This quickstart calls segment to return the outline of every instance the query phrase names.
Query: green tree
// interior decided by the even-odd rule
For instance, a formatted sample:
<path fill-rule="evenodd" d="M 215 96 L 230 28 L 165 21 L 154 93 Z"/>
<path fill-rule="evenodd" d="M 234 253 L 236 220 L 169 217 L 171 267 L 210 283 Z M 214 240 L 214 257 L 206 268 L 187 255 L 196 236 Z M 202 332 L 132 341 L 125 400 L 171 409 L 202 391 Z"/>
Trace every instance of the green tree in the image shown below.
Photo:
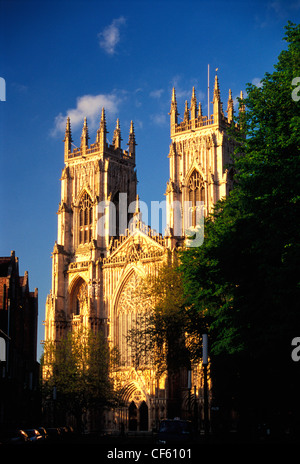
<path fill-rule="evenodd" d="M 205 223 L 205 238 L 202 247 L 187 249 L 181 255 L 184 287 L 188 303 L 195 313 L 206 320 L 210 335 L 211 355 L 215 357 L 215 366 L 226 357 L 226 367 L 236 369 L 235 388 L 239 388 L 253 408 L 267 409 L 269 415 L 274 404 L 283 403 L 286 410 L 290 407 L 286 396 L 297 400 L 295 392 L 299 385 L 299 376 L 291 360 L 291 341 L 296 336 L 299 323 L 300 281 L 299 273 L 300 251 L 300 233 L 298 220 L 300 211 L 300 102 L 291 97 L 295 91 L 294 78 L 300 75 L 300 26 L 288 22 L 285 38 L 288 47 L 280 53 L 273 73 L 266 73 L 259 86 L 247 84 L 247 96 L 241 103 L 245 106 L 240 132 L 232 128 L 229 132 L 239 147 L 233 161 L 235 172 L 235 187 L 229 196 L 218 203 L 212 215 Z"/>
<path fill-rule="evenodd" d="M 180 415 L 180 410 L 182 387 L 186 388 L 186 383 L 182 383 L 183 375 L 191 367 L 191 363 L 197 355 L 195 351 L 196 344 L 193 339 L 195 332 L 190 320 L 190 314 L 186 312 L 181 275 L 176 262 L 163 265 L 155 275 L 150 275 L 145 278 L 137 290 L 143 306 L 147 309 L 144 314 L 138 317 L 135 325 L 129 332 L 128 341 L 131 347 L 134 364 L 137 369 L 148 367 L 155 369 L 157 379 L 166 374 L 168 378 L 167 391 L 167 417 L 174 417 Z"/>
<path fill-rule="evenodd" d="M 129 332 L 128 341 L 132 349 L 132 354 L 135 367 L 140 367 L 143 365 L 151 365 L 156 367 L 159 376 L 168 371 L 174 371 L 183 366 L 188 366 L 189 362 L 188 348 L 188 344 L 185 339 L 185 331 L 187 320 L 185 309 L 182 283 L 181 276 L 176 263 L 173 264 L 163 265 L 158 271 L 156 275 L 149 275 L 141 280 L 140 284 L 137 290 L 142 305 L 146 308 L 144 313 L 138 316 L 133 327 Z"/>
<path fill-rule="evenodd" d="M 44 349 L 44 373 L 46 368 L 48 373 L 43 382 L 43 396 L 45 407 L 53 404 L 53 394 L 55 390 L 55 419 L 65 420 L 65 416 L 72 416 L 76 418 L 79 431 L 82 427 L 82 416 L 87 410 L 95 412 L 100 417 L 104 407 L 114 405 L 115 397 L 111 375 L 111 365 L 113 356 L 101 331 L 95 333 L 86 329 L 69 333 L 65 338 L 58 342 L 46 342 Z"/>

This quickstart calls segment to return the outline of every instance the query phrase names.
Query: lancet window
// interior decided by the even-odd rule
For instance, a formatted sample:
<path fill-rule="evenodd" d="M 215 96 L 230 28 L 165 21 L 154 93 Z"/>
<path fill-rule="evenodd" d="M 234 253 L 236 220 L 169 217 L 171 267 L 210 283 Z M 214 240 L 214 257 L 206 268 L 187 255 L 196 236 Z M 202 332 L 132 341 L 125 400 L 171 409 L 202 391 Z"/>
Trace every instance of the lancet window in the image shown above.
<path fill-rule="evenodd" d="M 205 202 L 204 188 L 204 184 L 203 179 L 200 175 L 198 171 L 194 170 L 191 176 L 190 176 L 188 188 L 189 188 L 190 215 L 190 225 L 194 227 L 197 225 L 197 220 L 201 211 L 201 206 L 202 206 L 200 202 Z"/>
<path fill-rule="evenodd" d="M 79 205 L 79 244 L 89 243 L 92 238 L 92 220 L 93 212 L 92 201 L 89 195 L 85 193 L 82 198 Z"/>

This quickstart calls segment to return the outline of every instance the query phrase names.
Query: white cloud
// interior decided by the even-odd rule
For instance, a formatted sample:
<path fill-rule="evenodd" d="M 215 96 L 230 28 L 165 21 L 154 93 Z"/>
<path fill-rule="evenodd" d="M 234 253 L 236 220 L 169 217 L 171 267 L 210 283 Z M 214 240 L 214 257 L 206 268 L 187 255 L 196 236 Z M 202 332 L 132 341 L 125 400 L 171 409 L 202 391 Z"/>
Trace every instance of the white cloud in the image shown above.
<path fill-rule="evenodd" d="M 274 0 L 268 4 L 268 8 L 274 12 L 278 17 L 283 18 L 284 18 L 290 14 L 290 11 L 297 10 L 300 8 L 300 1 L 298 0 L 286 2 L 286 0 Z"/>
<path fill-rule="evenodd" d="M 154 124 L 161 126 L 161 125 L 165 125 L 167 123 L 166 114 L 162 113 L 164 114 L 155 114 L 151 115 L 151 120 L 152 120 Z"/>
<path fill-rule="evenodd" d="M 277 23 L 278 20 L 283 21 L 287 21 L 288 19 L 292 19 L 291 16 L 300 9 L 300 0 L 273 0 L 271 1 L 267 1 L 264 8 L 261 13 L 255 15 L 256 25 L 261 28 L 265 28 Z"/>
<path fill-rule="evenodd" d="M 134 120 L 134 125 L 135 131 L 138 127 L 138 129 L 142 129 L 143 127 L 143 121 L 139 119 L 135 119 L 137 120 Z"/>
<path fill-rule="evenodd" d="M 65 115 L 61 113 L 56 116 L 52 133 L 53 136 L 65 131 L 67 117 L 70 117 L 71 125 L 71 129 L 76 129 L 84 124 L 83 123 L 84 117 L 87 117 L 88 123 L 88 128 L 93 129 L 99 125 L 102 109 L 104 106 L 106 115 L 115 115 L 118 111 L 118 106 L 121 100 L 116 94 L 112 93 L 113 94 L 85 95 L 77 98 L 77 103 L 75 108 L 68 109 Z"/>
<path fill-rule="evenodd" d="M 11 84 L 12 86 L 17 92 L 22 93 L 26 93 L 28 90 L 28 86 L 26 85 L 15 82 L 14 82 Z"/>
<path fill-rule="evenodd" d="M 151 95 L 149 96 L 153 98 L 157 98 L 159 99 L 164 91 L 164 89 L 159 89 L 151 91 L 149 95 Z"/>
<path fill-rule="evenodd" d="M 188 89 L 182 87 L 181 83 L 180 82 L 182 81 L 182 77 L 178 75 L 176 75 L 172 80 L 172 87 L 176 88 L 175 89 L 176 96 L 177 100 L 183 99 L 188 100 L 191 98 L 192 94 L 192 85 L 190 85 Z M 184 87 L 188 86 L 185 83 Z"/>
<path fill-rule="evenodd" d="M 240 98 L 240 93 L 238 94 L 234 97 L 233 98 L 234 109 L 236 112 L 239 108 L 239 103 L 238 98 Z M 243 91 L 243 97 L 245 97 L 245 93 Z"/>
<path fill-rule="evenodd" d="M 126 19 L 122 16 L 120 18 L 114 19 L 110 25 L 106 27 L 103 31 L 98 34 L 99 42 L 100 47 L 104 49 L 108 54 L 113 55 L 115 52 L 116 47 L 120 40 L 120 26 L 126 23 Z"/>
<path fill-rule="evenodd" d="M 258 87 L 262 87 L 263 83 L 262 85 L 261 78 L 256 77 L 252 79 L 252 84 Z"/>
<path fill-rule="evenodd" d="M 184 83 L 184 89 L 181 84 L 181 80 L 182 80 L 181 76 L 177 75 L 171 81 L 172 85 L 175 89 L 176 96 L 177 100 L 187 100 L 189 104 L 190 103 L 192 95 L 192 88 L 195 87 L 196 97 L 198 102 L 205 103 L 207 100 L 207 95 L 199 88 L 197 84 L 194 80 L 189 83 Z"/>

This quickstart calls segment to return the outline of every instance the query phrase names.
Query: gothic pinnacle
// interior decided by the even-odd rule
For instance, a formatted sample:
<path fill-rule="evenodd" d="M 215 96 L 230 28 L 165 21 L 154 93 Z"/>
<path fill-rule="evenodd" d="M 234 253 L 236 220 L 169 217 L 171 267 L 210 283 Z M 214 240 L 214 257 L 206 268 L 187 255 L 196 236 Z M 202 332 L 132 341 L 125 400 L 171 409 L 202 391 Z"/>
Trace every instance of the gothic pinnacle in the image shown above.
<path fill-rule="evenodd" d="M 116 126 L 115 131 L 114 129 L 113 141 L 113 145 L 115 149 L 117 148 L 121 148 L 121 133 L 119 119 L 117 119 Z"/>
<path fill-rule="evenodd" d="M 134 130 L 133 121 L 131 120 L 130 130 L 130 134 L 134 134 Z"/>
<path fill-rule="evenodd" d="M 184 121 L 189 121 L 190 115 L 188 106 L 188 102 L 186 100 L 185 104 L 184 119 Z"/>
<path fill-rule="evenodd" d="M 65 133 L 64 142 L 64 148 L 65 160 L 67 157 L 71 150 L 71 145 L 73 141 L 72 139 L 71 130 L 70 118 L 68 116 L 67 120 Z"/>
<path fill-rule="evenodd" d="M 171 135 L 174 130 L 175 132 L 175 127 L 177 126 L 178 122 L 178 116 L 179 114 L 177 110 L 177 104 L 175 91 L 175 87 L 173 87 L 172 93 L 171 106 L 169 114 L 170 115 L 170 119 Z"/>
<path fill-rule="evenodd" d="M 244 92 L 240 91 L 240 104 L 239 109 L 242 113 L 243 112 L 245 111 L 245 107 L 243 93 Z"/>
<path fill-rule="evenodd" d="M 172 95 L 171 104 L 170 115 L 173 112 L 175 112 L 176 117 L 178 115 L 177 108 L 177 103 L 176 98 L 175 87 L 173 87 L 172 91 Z"/>
<path fill-rule="evenodd" d="M 106 137 L 107 131 L 106 126 L 105 111 L 103 106 L 102 110 L 100 123 L 100 127 L 97 132 L 97 135 L 96 142 L 100 144 L 101 149 L 104 150 L 106 145 Z"/>
<path fill-rule="evenodd" d="M 218 122 L 223 115 L 223 109 L 221 100 L 220 96 L 220 92 L 219 85 L 218 76 L 216 72 L 215 79 L 214 87 L 213 100 L 213 110 L 215 121 L 216 122 Z"/>
<path fill-rule="evenodd" d="M 133 121 L 131 121 L 129 137 L 128 145 L 129 147 L 129 154 L 131 155 L 135 155 L 135 146 L 137 145 L 135 139 L 135 135 Z"/>
<path fill-rule="evenodd" d="M 172 104 L 173 104 L 177 105 L 176 98 L 175 87 L 173 87 L 172 92 Z"/>
<path fill-rule="evenodd" d="M 192 91 L 191 106 L 190 108 L 191 112 L 191 119 L 196 119 L 197 115 L 197 103 L 195 91 L 195 87 L 194 86 Z"/>
<path fill-rule="evenodd" d="M 81 146 L 88 146 L 88 141 L 89 137 L 88 133 L 87 118 L 85 117 L 82 131 L 81 140 Z"/>
<path fill-rule="evenodd" d="M 201 118 L 203 114 L 202 111 L 202 106 L 200 101 L 199 103 L 198 110 L 199 116 L 201 116 Z"/>
<path fill-rule="evenodd" d="M 217 73 L 215 77 L 214 92 L 214 97 L 213 97 L 215 101 L 215 98 L 220 101 L 220 94 L 219 83 Z"/>
<path fill-rule="evenodd" d="M 195 102 L 196 104 L 196 97 L 195 88 L 193 85 L 192 94 L 192 98 L 191 102 Z"/>
<path fill-rule="evenodd" d="M 134 221 L 134 227 L 135 229 L 139 229 L 141 226 L 142 214 L 141 216 L 140 205 L 139 196 L 137 193 L 136 197 L 135 212 L 133 213 Z"/>
<path fill-rule="evenodd" d="M 198 113 L 198 118 L 199 116 L 201 123 L 203 119 L 202 107 L 201 102 L 199 102 Z"/>
<path fill-rule="evenodd" d="M 229 89 L 229 94 L 227 106 L 227 113 L 228 121 L 230 124 L 233 118 L 234 108 L 233 102 L 231 89 Z"/>
<path fill-rule="evenodd" d="M 139 196 L 137 193 L 136 198 L 136 204 L 135 211 L 134 215 L 138 215 L 140 213 L 139 200 Z"/>
<path fill-rule="evenodd" d="M 130 128 L 129 141 L 132 141 L 136 146 L 135 139 L 135 134 L 133 122 L 132 120 L 131 123 Z"/>
<path fill-rule="evenodd" d="M 105 111 L 104 107 L 102 107 L 102 111 L 100 125 L 100 130 L 104 130 L 102 131 L 107 132 L 106 127 L 106 122 Z"/>
<path fill-rule="evenodd" d="M 71 130 L 70 117 L 67 117 L 66 128 L 65 133 L 65 137 L 64 141 L 68 140 L 66 139 L 68 138 L 71 143 L 72 141 Z"/>

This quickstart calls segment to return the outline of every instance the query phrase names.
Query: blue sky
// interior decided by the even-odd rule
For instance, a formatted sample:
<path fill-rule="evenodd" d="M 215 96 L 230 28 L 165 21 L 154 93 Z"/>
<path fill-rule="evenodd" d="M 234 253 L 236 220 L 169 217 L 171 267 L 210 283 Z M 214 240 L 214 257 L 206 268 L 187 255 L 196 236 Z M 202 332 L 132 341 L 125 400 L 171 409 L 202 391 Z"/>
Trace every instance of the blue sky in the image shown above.
<path fill-rule="evenodd" d="M 94 143 L 103 105 L 106 110 L 108 139 L 111 143 L 117 117 L 120 121 L 124 149 L 128 140 L 130 121 L 134 121 L 137 145 L 137 160 L 138 190 L 141 200 L 149 204 L 154 200 L 163 201 L 168 178 L 169 126 L 169 112 L 172 87 L 176 89 L 179 112 L 183 115 L 185 99 L 190 101 L 193 85 L 203 108 L 203 113 L 207 115 L 207 70 L 210 65 L 210 81 L 212 89 L 215 69 L 218 68 L 221 96 L 226 110 L 229 87 L 234 98 L 251 82 L 257 83 L 267 72 L 271 72 L 281 50 L 287 46 L 283 40 L 284 28 L 288 20 L 300 23 L 300 0 L 242 1 L 159 0 L 145 1 L 41 1 L 1 0 L 0 7 L 1 60 L 0 74 L 6 81 L 6 101 L 0 101 L 1 201 L 0 256 L 8 256 L 13 249 L 19 258 L 21 274 L 28 270 L 31 290 L 39 288 L 39 327 L 38 342 L 43 339 L 43 322 L 45 314 L 45 300 L 51 286 L 51 255 L 57 235 L 57 212 L 60 199 L 60 177 L 63 166 L 63 140 L 66 117 L 70 115 L 74 144 L 79 146 L 83 119 L 87 115 L 90 137 L 90 143 Z"/>

